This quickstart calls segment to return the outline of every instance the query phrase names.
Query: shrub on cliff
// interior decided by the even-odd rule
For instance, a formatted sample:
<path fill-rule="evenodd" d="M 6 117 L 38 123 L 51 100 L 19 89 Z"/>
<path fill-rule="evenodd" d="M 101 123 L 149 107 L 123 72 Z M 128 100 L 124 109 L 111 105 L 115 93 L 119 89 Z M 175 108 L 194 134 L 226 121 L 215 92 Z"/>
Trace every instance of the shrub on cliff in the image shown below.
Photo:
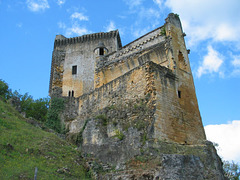
<path fill-rule="evenodd" d="M 59 133 L 63 133 L 64 132 L 64 128 L 62 124 L 59 116 L 60 112 L 62 112 L 64 109 L 64 99 L 60 98 L 52 98 L 51 101 L 51 105 L 49 109 L 47 114 L 47 118 L 46 125 L 50 128 L 54 130 Z"/>

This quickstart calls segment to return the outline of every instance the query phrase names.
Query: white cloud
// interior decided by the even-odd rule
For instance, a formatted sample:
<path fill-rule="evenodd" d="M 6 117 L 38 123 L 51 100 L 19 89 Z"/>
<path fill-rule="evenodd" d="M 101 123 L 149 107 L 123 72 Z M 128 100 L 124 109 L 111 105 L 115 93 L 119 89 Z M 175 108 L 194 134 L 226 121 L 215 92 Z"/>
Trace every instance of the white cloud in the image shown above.
<path fill-rule="evenodd" d="M 76 12 L 72 14 L 71 17 L 73 19 L 77 19 L 81 21 L 88 21 L 89 19 L 87 16 L 83 15 L 83 13 Z"/>
<path fill-rule="evenodd" d="M 199 68 L 198 68 L 197 72 L 197 76 L 200 77 L 204 74 L 213 73 L 219 73 L 221 75 L 224 73 L 220 71 L 220 68 L 223 62 L 223 60 L 220 54 L 211 47 L 213 46 L 208 46 L 208 53 L 207 55 L 203 57 L 203 61 Z"/>
<path fill-rule="evenodd" d="M 66 29 L 66 27 L 65 23 L 61 22 L 59 22 L 58 25 L 58 27 L 62 29 Z"/>
<path fill-rule="evenodd" d="M 231 65 L 232 64 L 234 68 L 231 74 L 231 76 L 235 77 L 239 77 L 240 75 L 240 55 L 232 55 L 233 60 L 231 61 Z"/>
<path fill-rule="evenodd" d="M 240 120 L 234 120 L 234 121 L 227 123 L 229 124 L 211 125 L 204 126 L 207 138 L 207 139 L 218 144 L 219 144 L 218 153 L 224 160 L 233 161 L 240 163 L 240 140 L 239 142 L 240 136 Z"/>
<path fill-rule="evenodd" d="M 200 41 L 211 39 L 218 42 L 225 41 L 233 41 L 237 43 L 240 41 L 240 18 L 239 20 L 240 14 L 240 0 L 230 0 L 226 1 L 222 0 L 193 0 L 195 1 L 189 0 L 167 0 L 165 4 L 168 7 L 174 12 L 179 14 L 181 19 L 182 19 L 184 31 L 186 32 L 189 38 L 189 45 L 194 46 Z"/>
<path fill-rule="evenodd" d="M 57 0 L 57 4 L 60 6 L 64 4 L 66 1 L 67 0 Z"/>
<path fill-rule="evenodd" d="M 135 21 L 130 28 L 131 28 L 131 33 L 135 39 L 150 31 L 157 27 L 160 23 L 159 18 L 160 20 L 160 13 L 158 8 L 154 7 L 146 7 L 143 3 L 144 0 L 125 0 L 125 2 L 129 7 L 129 14 L 133 14 L 134 17 L 135 15 Z M 154 4 L 155 2 L 159 7 L 162 1 L 163 0 L 154 0 Z"/>
<path fill-rule="evenodd" d="M 107 27 L 105 27 L 105 30 L 108 32 L 114 30 L 116 30 L 116 27 L 114 22 L 112 21 L 111 20 Z"/>
<path fill-rule="evenodd" d="M 141 37 L 143 35 L 150 31 L 150 27 L 148 26 L 149 27 L 141 28 L 136 28 L 138 29 L 134 28 L 133 32 L 132 32 L 135 38 Z"/>
<path fill-rule="evenodd" d="M 34 12 L 43 11 L 48 8 L 50 8 L 50 7 L 47 0 L 27 0 L 26 3 L 27 3 L 27 7 L 32 11 Z"/>
<path fill-rule="evenodd" d="M 73 25 L 71 28 L 67 28 L 66 31 L 66 36 L 71 36 L 75 35 L 82 36 L 80 35 L 91 33 L 91 32 L 84 27 L 81 27 L 77 25 Z"/>
<path fill-rule="evenodd" d="M 154 0 L 152 1 L 158 5 L 161 10 L 163 3 L 163 1 L 162 0 Z"/>
<path fill-rule="evenodd" d="M 234 60 L 231 62 L 234 67 L 236 68 L 240 68 L 240 55 L 238 56 L 233 56 Z"/>
<path fill-rule="evenodd" d="M 125 2 L 131 9 L 142 4 L 143 0 L 124 0 Z"/>
<path fill-rule="evenodd" d="M 62 33 L 67 37 L 72 36 L 80 36 L 82 35 L 91 33 L 91 31 L 90 31 L 85 27 L 79 25 L 78 21 L 70 21 L 70 25 L 66 25 L 65 23 L 60 21 L 59 23 L 58 21 L 58 27 L 64 31 L 66 33 Z M 88 21 L 88 17 L 84 15 L 81 13 L 76 12 L 74 13 L 69 17 L 72 19 L 76 19 L 82 21 Z"/>
<path fill-rule="evenodd" d="M 140 12 L 139 13 L 142 18 L 146 18 L 150 19 L 155 18 L 159 18 L 160 16 L 160 14 L 158 10 L 151 8 L 146 9 L 148 8 L 142 8 Z"/>

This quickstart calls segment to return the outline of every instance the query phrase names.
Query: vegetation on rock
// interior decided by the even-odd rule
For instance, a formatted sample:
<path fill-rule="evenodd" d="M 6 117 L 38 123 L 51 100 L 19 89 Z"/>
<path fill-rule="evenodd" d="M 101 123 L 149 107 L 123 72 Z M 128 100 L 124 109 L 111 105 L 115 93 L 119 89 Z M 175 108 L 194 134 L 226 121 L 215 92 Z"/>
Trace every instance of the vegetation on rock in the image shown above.
<path fill-rule="evenodd" d="M 51 103 L 51 105 L 48 111 L 47 116 L 46 125 L 50 128 L 54 130 L 59 133 L 64 133 L 64 127 L 60 119 L 59 115 L 64 109 L 64 99 L 62 98 L 58 98 L 54 97 L 56 98 L 52 98 Z"/>

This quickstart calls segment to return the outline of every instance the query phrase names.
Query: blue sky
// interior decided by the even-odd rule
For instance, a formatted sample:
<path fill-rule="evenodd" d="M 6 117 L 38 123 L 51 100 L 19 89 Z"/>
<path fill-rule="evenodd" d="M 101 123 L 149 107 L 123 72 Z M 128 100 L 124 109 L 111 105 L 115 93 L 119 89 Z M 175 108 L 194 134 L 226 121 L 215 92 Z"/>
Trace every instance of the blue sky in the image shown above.
<path fill-rule="evenodd" d="M 184 32 L 187 34 L 186 39 L 187 48 L 191 50 L 189 57 L 194 78 L 197 96 L 204 126 L 207 126 L 206 131 L 208 137 L 216 136 L 210 140 L 218 141 L 221 146 L 226 146 L 229 139 L 222 143 L 216 135 L 216 129 L 219 130 L 221 126 L 229 129 L 219 133 L 225 134 L 228 130 L 231 134 L 227 136 L 231 139 L 240 138 L 240 20 L 240 0 L 234 0 L 145 0 L 35 0 L 0 0 L 0 21 L 1 25 L 0 32 L 1 41 L 0 46 L 0 78 L 7 82 L 13 90 L 20 90 L 21 93 L 29 92 L 35 99 L 47 96 L 49 83 L 51 61 L 54 39 L 57 34 L 62 34 L 67 37 L 72 37 L 90 33 L 102 32 L 119 29 L 123 45 L 127 44 L 142 35 L 164 24 L 164 20 L 170 12 L 178 13 L 182 22 Z M 240 162 L 240 154 L 236 152 L 234 157 L 228 157 L 225 159 L 233 159 Z M 240 152 L 240 144 L 235 141 L 234 146 L 236 150 Z M 233 154 L 232 151 L 227 154 Z"/>

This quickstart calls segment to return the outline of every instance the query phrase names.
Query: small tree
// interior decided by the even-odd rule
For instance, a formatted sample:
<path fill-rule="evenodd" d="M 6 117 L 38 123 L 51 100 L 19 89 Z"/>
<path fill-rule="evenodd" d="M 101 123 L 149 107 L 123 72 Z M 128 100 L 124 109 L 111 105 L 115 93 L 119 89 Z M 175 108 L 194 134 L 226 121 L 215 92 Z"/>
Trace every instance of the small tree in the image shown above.
<path fill-rule="evenodd" d="M 59 133 L 63 133 L 64 131 L 63 124 L 62 126 L 61 120 L 59 116 L 59 115 L 64 109 L 64 99 L 62 98 L 52 98 L 51 101 L 51 105 L 49 109 L 47 114 L 47 118 L 46 125 L 50 128 L 54 130 Z"/>
<path fill-rule="evenodd" d="M 231 180 L 239 180 L 240 176 L 240 167 L 237 163 L 226 161 L 224 161 L 223 164 L 223 168 L 225 172 L 225 176 Z"/>
<path fill-rule="evenodd" d="M 27 93 L 23 94 L 25 95 L 21 95 L 20 101 L 21 107 L 21 112 L 26 112 L 26 116 L 29 117 L 28 114 L 29 111 L 31 111 L 32 105 L 34 102 L 33 97 Z"/>
<path fill-rule="evenodd" d="M 28 108 L 26 110 L 26 115 L 27 117 L 31 117 L 40 121 L 45 122 L 47 118 L 47 114 L 49 106 L 49 98 L 42 98 L 35 100 L 30 103 Z"/>
<path fill-rule="evenodd" d="M 11 94 L 11 90 L 9 88 L 8 84 L 4 81 L 0 79 L 0 97 L 4 100 L 5 100 L 9 99 Z"/>

